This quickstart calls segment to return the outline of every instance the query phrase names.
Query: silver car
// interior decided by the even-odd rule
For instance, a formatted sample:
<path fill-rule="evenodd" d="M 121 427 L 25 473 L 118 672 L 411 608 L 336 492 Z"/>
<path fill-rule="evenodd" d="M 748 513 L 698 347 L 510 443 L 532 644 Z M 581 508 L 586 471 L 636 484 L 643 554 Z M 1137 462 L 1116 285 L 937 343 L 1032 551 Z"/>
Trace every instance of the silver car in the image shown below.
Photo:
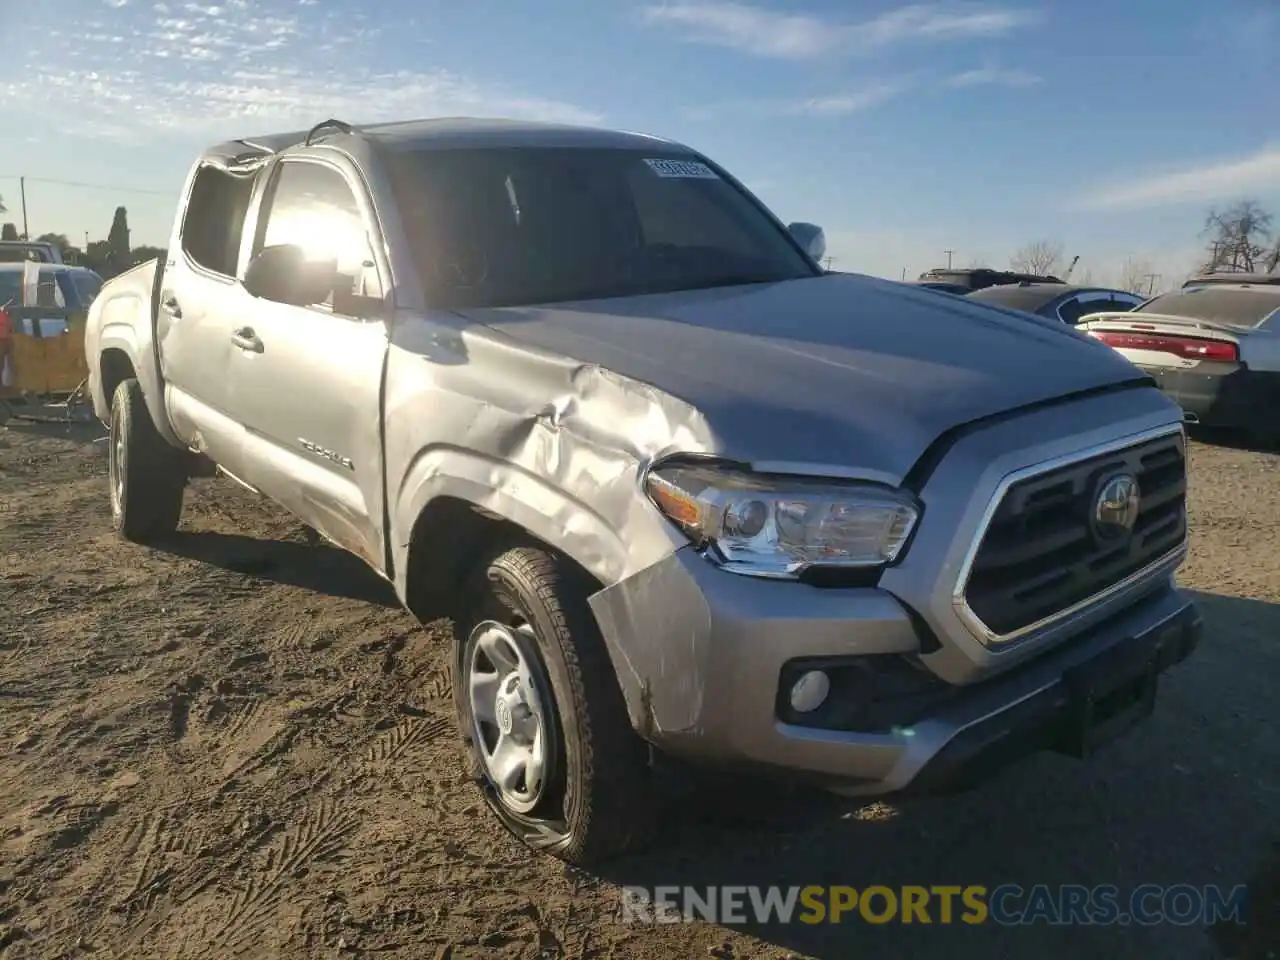
<path fill-rule="evenodd" d="M 1116 352 L 1059 324 L 893 282 L 821 270 L 822 231 L 780 221 L 715 161 L 680 143 L 640 134 L 506 121 L 433 120 L 355 127 L 331 120 L 309 131 L 226 142 L 200 155 L 187 178 L 165 263 L 149 262 L 109 282 L 92 307 L 86 346 L 95 411 L 110 427 L 110 500 L 114 526 L 129 541 L 154 542 L 175 530 L 188 477 L 215 469 L 272 499 L 322 535 L 363 558 L 422 621 L 451 617 L 457 729 L 475 782 L 501 821 L 529 845 L 580 864 L 633 848 L 655 822 L 658 770 L 702 765 L 791 778 L 852 795 L 957 789 L 1039 748 L 1082 755 L 1151 712 L 1157 675 L 1192 651 L 1201 619 L 1172 579 L 1187 550 L 1184 441 L 1180 410 Z"/>

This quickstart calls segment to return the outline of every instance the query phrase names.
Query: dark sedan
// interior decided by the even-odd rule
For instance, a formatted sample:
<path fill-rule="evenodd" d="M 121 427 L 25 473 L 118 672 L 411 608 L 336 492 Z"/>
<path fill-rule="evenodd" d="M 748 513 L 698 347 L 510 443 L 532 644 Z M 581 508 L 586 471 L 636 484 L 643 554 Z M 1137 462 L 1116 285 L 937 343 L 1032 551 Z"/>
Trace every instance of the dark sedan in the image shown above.
<path fill-rule="evenodd" d="M 1030 313 L 1074 325 L 1084 316 L 1092 313 L 1128 311 L 1142 304 L 1147 298 L 1123 290 L 1057 283 L 1020 283 L 990 287 L 967 294 L 969 299 Z"/>

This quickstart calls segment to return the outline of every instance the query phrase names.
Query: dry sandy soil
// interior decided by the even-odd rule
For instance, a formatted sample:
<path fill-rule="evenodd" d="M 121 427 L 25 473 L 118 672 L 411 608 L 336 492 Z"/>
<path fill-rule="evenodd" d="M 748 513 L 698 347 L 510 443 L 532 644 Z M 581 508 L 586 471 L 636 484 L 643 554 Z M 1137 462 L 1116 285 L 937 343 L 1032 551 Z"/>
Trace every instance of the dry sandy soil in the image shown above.
<path fill-rule="evenodd" d="M 361 563 L 327 547 L 308 548 L 290 520 L 221 480 L 194 484 L 180 534 L 162 550 L 137 549 L 110 534 L 99 428 L 11 423 L 0 434 L 0 953 L 6 957 L 112 957 L 671 958 L 1023 957 L 1194 958 L 1280 956 L 1277 926 L 1263 927 L 1263 911 L 1277 911 L 1280 764 L 1280 456 L 1196 444 L 1192 449 L 1194 550 L 1181 582 L 1200 594 L 1209 629 L 1204 646 L 1164 682 L 1155 718 L 1087 765 L 1045 755 L 969 796 L 857 807 L 820 804 L 731 816 L 711 802 L 669 816 L 664 846 L 591 877 L 525 851 L 498 829 L 463 774 L 450 722 L 443 631 L 417 625 Z M 1255 884 L 1253 923 L 1246 931 L 1174 927 L 839 926 L 732 929 L 701 923 L 643 927 L 618 923 L 619 883 L 959 884 L 963 883 Z"/>

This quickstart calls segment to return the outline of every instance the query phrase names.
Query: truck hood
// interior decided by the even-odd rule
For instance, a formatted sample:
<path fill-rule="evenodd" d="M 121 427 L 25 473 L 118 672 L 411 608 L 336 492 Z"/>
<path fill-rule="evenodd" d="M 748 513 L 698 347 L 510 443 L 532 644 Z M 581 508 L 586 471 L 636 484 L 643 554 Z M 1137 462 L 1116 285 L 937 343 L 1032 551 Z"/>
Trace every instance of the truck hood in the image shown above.
<path fill-rule="evenodd" d="M 776 283 L 707 289 L 554 305 L 464 310 L 462 315 L 524 343 L 644 382 L 693 406 L 707 420 L 716 453 L 763 466 L 793 464 L 842 466 L 900 481 L 934 440 L 951 427 L 1075 392 L 1146 378 L 1113 350 L 1058 323 L 884 280 L 852 274 L 832 275 Z"/>

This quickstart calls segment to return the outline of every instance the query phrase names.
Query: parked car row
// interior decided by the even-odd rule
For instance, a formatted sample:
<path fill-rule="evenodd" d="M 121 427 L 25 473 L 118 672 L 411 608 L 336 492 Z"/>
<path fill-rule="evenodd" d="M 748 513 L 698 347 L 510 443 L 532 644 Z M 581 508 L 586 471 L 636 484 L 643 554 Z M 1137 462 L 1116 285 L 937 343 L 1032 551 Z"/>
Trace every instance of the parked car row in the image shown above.
<path fill-rule="evenodd" d="M 1110 346 L 1151 376 L 1182 409 L 1187 423 L 1241 430 L 1264 444 L 1280 443 L 1280 302 L 1280 274 L 1218 273 L 1189 278 L 1180 289 L 1150 299 L 1124 290 L 1068 284 L 1056 279 L 1021 279 L 1015 274 L 992 271 L 934 271 L 922 275 L 913 285 L 1067 324 Z"/>

